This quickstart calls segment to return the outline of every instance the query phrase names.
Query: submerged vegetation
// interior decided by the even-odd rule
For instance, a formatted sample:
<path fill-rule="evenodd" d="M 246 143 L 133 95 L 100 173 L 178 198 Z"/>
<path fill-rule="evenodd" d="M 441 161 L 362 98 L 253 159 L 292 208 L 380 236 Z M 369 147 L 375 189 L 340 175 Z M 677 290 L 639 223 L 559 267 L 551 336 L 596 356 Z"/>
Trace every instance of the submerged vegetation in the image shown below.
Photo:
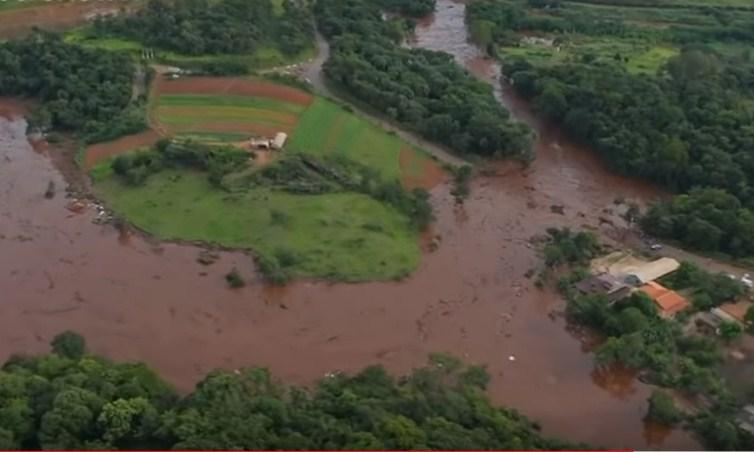
<path fill-rule="evenodd" d="M 442 355 L 432 356 L 429 365 L 403 378 L 395 378 L 378 366 L 369 367 L 354 375 L 330 374 L 311 389 L 280 384 L 265 368 L 253 368 L 231 371 L 217 370 L 210 373 L 185 397 L 180 396 L 144 364 L 114 363 L 87 353 L 83 338 L 68 331 L 53 340 L 54 353 L 40 356 L 13 356 L 0 370 L 0 446 L 4 449 L 89 449 L 112 450 L 182 449 L 229 450 L 233 449 L 340 450 L 393 449 L 555 449 L 573 447 L 566 443 L 541 437 L 533 423 L 515 411 L 492 406 L 484 392 L 490 377 L 482 367 L 467 366 L 454 358 Z"/>

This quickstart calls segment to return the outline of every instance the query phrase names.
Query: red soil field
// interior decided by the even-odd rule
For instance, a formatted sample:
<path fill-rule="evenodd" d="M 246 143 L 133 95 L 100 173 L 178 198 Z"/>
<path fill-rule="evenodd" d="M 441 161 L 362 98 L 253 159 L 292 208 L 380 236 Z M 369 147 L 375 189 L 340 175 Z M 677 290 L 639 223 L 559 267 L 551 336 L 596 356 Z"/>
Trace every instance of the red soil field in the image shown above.
<path fill-rule="evenodd" d="M 162 137 L 152 129 L 139 134 L 122 137 L 110 142 L 100 143 L 92 146 L 87 149 L 84 163 L 86 169 L 91 169 L 97 164 L 105 160 L 110 157 L 119 155 L 137 148 L 149 146 L 153 144 Z"/>
<path fill-rule="evenodd" d="M 442 168 L 435 162 L 428 158 L 421 158 L 416 152 L 409 148 L 403 147 L 400 152 L 399 161 L 402 177 L 402 183 L 405 188 L 409 190 L 416 188 L 432 189 L 445 181 L 446 175 Z M 418 172 L 411 168 L 419 164 L 422 169 Z"/>
<path fill-rule="evenodd" d="M 158 95 L 165 94 L 220 94 L 253 96 L 278 100 L 301 105 L 309 105 L 313 99 L 312 95 L 303 91 L 290 87 L 264 82 L 233 78 L 201 77 L 188 77 L 176 80 L 168 81 L 158 79 L 155 88 Z"/>
<path fill-rule="evenodd" d="M 82 24 L 97 14 L 110 13 L 116 12 L 121 8 L 129 6 L 135 2 L 130 0 L 106 1 L 55 1 L 39 6 L 21 8 L 0 12 L 0 37 L 7 38 L 17 37 L 28 32 L 34 27 L 59 31 Z"/>

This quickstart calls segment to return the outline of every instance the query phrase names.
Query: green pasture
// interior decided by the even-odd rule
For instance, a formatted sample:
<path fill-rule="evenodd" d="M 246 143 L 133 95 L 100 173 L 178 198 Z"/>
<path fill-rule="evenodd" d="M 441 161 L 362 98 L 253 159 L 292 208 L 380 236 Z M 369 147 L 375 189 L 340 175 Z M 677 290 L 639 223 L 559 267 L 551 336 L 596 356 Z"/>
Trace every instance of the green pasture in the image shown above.
<path fill-rule="evenodd" d="M 295 275 L 346 281 L 386 280 L 404 277 L 417 268 L 421 257 L 416 234 L 406 217 L 391 207 L 364 195 L 353 193 L 342 193 L 319 195 L 297 195 L 261 188 L 239 193 L 229 193 L 216 189 L 208 183 L 206 174 L 189 171 L 167 170 L 151 176 L 143 186 L 128 186 L 112 175 L 106 163 L 93 171 L 97 192 L 114 211 L 124 216 L 133 224 L 160 239 L 196 241 L 227 247 L 253 250 L 264 257 L 275 258 L 282 253 L 293 254 L 296 258 L 290 269 Z"/>
<path fill-rule="evenodd" d="M 399 160 L 401 148 L 415 153 L 421 159 L 429 159 L 423 152 L 411 147 L 398 137 L 385 131 L 379 127 L 347 110 L 342 106 L 318 96 L 300 118 L 298 125 L 287 146 L 293 151 L 317 154 L 342 154 L 353 160 L 378 170 L 383 177 L 390 179 L 399 179 L 403 175 Z"/>

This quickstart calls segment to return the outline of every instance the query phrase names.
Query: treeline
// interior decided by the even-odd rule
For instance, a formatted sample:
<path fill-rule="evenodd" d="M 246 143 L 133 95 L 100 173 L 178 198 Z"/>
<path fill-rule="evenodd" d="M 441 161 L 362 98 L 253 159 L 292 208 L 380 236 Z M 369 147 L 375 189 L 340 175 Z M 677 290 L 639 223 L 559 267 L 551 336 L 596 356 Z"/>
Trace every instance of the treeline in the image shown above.
<path fill-rule="evenodd" d="M 179 1 L 149 0 L 145 7 L 132 15 L 99 18 L 94 23 L 92 32 L 96 36 L 120 36 L 135 40 L 147 46 L 188 55 L 223 54 L 252 54 L 261 44 L 272 43 L 285 54 L 295 54 L 313 45 L 313 27 L 311 14 L 307 2 L 288 0 L 282 0 L 282 11 L 276 11 L 273 0 L 183 0 Z"/>
<path fill-rule="evenodd" d="M 25 39 L 0 43 L 0 95 L 31 97 L 39 100 L 41 104 L 29 118 L 30 128 L 47 130 L 52 128 L 79 133 L 86 142 L 101 141 L 113 138 L 113 133 L 124 134 L 138 132 L 146 127 L 145 117 L 140 112 L 128 108 L 132 94 L 133 65 L 128 57 L 98 50 L 91 50 L 64 43 L 57 35 L 37 33 Z"/>
<path fill-rule="evenodd" d="M 401 36 L 393 22 L 383 20 L 379 3 L 371 0 L 321 0 L 316 3 L 315 11 L 320 29 L 330 41 L 332 53 L 324 68 L 325 74 L 332 83 L 382 113 L 429 139 L 462 152 L 490 157 L 503 156 L 529 156 L 532 139 L 531 131 L 525 126 L 511 121 L 508 113 L 494 98 L 491 87 L 475 78 L 457 64 L 449 54 L 419 49 L 407 49 L 400 45 Z"/>
<path fill-rule="evenodd" d="M 640 7 L 634 3 L 611 0 L 582 2 L 602 4 L 616 7 L 611 9 L 575 7 L 558 0 L 480 0 L 467 6 L 467 17 L 473 37 L 483 46 L 493 43 L 501 45 L 515 45 L 519 39 L 515 32 L 560 34 L 564 40 L 570 39 L 573 33 L 590 36 L 604 36 L 646 38 L 670 42 L 680 45 L 718 41 L 754 42 L 754 17 L 748 13 L 754 9 L 748 9 L 746 13 L 737 13 L 727 8 L 703 7 L 685 7 L 700 20 L 710 17 L 715 20 L 704 24 L 684 24 L 674 23 L 662 28 L 639 26 L 634 22 L 623 20 L 619 8 Z M 656 4 L 658 11 L 667 8 L 681 9 L 672 5 Z M 647 21 L 653 15 L 647 11 Z"/>
<path fill-rule="evenodd" d="M 40 356 L 13 356 L 0 370 L 0 445 L 1 449 L 120 450 L 178 449 L 221 450 L 247 449 L 286 450 L 450 449 L 455 450 L 507 449 L 551 449 L 574 448 L 567 443 L 541 438 L 535 425 L 514 411 L 492 406 L 484 393 L 489 377 L 483 368 L 466 366 L 451 357 L 434 356 L 429 366 L 397 380 L 380 367 L 370 367 L 353 376 L 337 373 L 328 376 L 311 389 L 279 384 L 266 369 L 255 368 L 232 371 L 215 370 L 205 377 L 187 397 L 181 397 L 144 364 L 120 364 L 87 354 L 83 338 L 69 331 L 54 338 L 52 354 Z"/>
<path fill-rule="evenodd" d="M 654 78 L 632 75 L 620 67 L 582 62 L 535 66 L 521 60 L 506 63 L 506 74 L 520 93 L 531 100 L 539 112 L 564 125 L 571 135 L 594 148 L 615 169 L 622 173 L 655 181 L 674 191 L 686 192 L 695 187 L 708 187 L 724 191 L 696 192 L 669 205 L 655 209 L 647 223 L 653 231 L 691 244 L 700 234 L 705 236 L 705 243 L 697 242 L 694 246 L 723 251 L 739 256 L 752 254 L 751 217 L 754 204 L 754 130 L 751 126 L 754 115 L 753 69 L 726 63 L 724 59 L 702 48 L 686 49 L 668 62 L 663 75 Z M 694 210 L 700 206 L 713 206 L 720 215 Z"/>
<path fill-rule="evenodd" d="M 413 17 L 423 17 L 435 11 L 436 7 L 436 0 L 373 0 L 382 8 L 392 12 L 396 12 Z"/>
<path fill-rule="evenodd" d="M 706 251 L 722 251 L 735 257 L 744 258 L 754 256 L 754 212 L 743 207 L 740 200 L 723 190 L 717 189 L 697 189 L 686 195 L 680 195 L 669 201 L 653 205 L 640 222 L 646 231 L 660 238 L 679 240 L 685 247 Z"/>

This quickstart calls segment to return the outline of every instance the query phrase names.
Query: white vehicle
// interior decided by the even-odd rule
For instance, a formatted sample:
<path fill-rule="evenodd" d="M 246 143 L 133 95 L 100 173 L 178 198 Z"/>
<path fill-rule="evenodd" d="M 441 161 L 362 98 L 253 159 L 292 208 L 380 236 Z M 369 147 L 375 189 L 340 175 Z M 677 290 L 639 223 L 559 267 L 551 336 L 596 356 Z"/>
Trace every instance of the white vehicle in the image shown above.
<path fill-rule="evenodd" d="M 650 245 L 650 249 L 653 251 L 658 251 L 662 249 L 663 247 L 661 244 L 657 243 Z"/>
<path fill-rule="evenodd" d="M 754 288 L 754 281 L 751 276 L 751 275 L 747 273 L 741 278 L 741 282 L 749 288 L 751 289 Z"/>

